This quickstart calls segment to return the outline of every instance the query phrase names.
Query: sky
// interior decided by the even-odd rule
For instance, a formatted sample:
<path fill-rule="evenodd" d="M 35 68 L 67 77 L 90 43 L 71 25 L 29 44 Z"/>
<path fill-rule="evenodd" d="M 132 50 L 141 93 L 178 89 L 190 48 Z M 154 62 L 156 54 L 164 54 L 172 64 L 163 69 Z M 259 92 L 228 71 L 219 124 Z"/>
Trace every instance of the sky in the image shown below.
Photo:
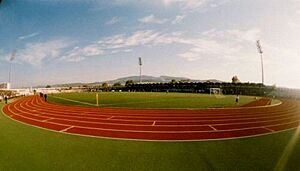
<path fill-rule="evenodd" d="M 216 79 L 229 82 L 235 74 L 243 82 L 261 83 L 261 61 L 256 45 L 256 40 L 260 40 L 263 52 L 265 84 L 283 87 L 300 88 L 300 0 L 150 0 L 9 0 L 4 0 L 0 6 L 0 82 L 7 82 L 10 65 L 11 67 L 12 88 L 52 84 L 76 82 L 92 82 L 108 80 L 139 74 L 138 57 L 143 59 L 142 74 L 156 76 L 165 75 L 187 77 L 193 79 Z M 16 58 L 12 60 L 11 53 L 16 50 Z"/>

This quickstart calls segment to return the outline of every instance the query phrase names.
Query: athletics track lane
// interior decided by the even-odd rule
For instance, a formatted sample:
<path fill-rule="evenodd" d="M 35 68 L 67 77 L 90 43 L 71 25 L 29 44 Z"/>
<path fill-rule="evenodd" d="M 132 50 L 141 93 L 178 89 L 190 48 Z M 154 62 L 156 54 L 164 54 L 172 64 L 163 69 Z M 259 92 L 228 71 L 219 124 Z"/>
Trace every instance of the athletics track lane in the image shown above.
<path fill-rule="evenodd" d="M 43 128 L 67 133 L 101 137 L 129 139 L 156 140 L 199 140 L 216 139 L 233 138 L 266 134 L 298 127 L 300 120 L 299 101 L 283 100 L 282 104 L 274 106 L 262 106 L 254 107 L 255 103 L 248 104 L 249 107 L 216 109 L 178 110 L 168 109 L 164 110 L 152 109 L 134 109 L 112 108 L 81 107 L 77 106 L 68 106 L 46 103 L 38 96 L 29 96 L 18 100 L 5 106 L 3 110 L 8 117 L 21 122 Z M 257 105 L 268 104 L 269 99 L 256 100 Z"/>

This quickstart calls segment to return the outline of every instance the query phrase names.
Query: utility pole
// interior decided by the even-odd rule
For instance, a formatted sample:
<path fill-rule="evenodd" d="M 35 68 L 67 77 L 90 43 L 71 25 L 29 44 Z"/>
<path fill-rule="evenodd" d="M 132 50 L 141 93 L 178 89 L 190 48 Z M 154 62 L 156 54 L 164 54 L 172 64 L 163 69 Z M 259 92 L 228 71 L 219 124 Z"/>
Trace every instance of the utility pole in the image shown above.
<path fill-rule="evenodd" d="M 257 48 L 261 58 L 261 64 L 262 78 L 262 84 L 264 84 L 264 75 L 263 60 L 263 54 L 262 56 L 263 53 L 262 48 L 260 42 L 260 40 L 257 40 L 256 42 Z"/>

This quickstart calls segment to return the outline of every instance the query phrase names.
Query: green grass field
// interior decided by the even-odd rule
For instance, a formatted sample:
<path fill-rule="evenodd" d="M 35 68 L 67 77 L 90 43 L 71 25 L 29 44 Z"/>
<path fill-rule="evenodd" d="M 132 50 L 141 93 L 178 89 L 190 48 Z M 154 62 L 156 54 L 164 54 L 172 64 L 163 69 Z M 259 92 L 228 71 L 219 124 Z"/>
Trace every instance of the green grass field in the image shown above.
<path fill-rule="evenodd" d="M 0 112 L 0 170 L 6 171 L 15 170 L 29 171 L 36 170 L 70 170 L 74 171 L 81 170 L 173 170 L 258 170 L 273 170 L 278 162 L 285 166 L 285 170 L 300 170 L 299 156 L 300 152 L 300 139 L 296 136 L 295 146 L 291 146 L 286 150 L 287 145 L 294 135 L 295 130 L 270 135 L 248 138 L 213 141 L 187 142 L 148 142 L 138 141 L 116 140 L 84 137 L 53 132 L 25 125 L 12 120 L 6 117 Z M 286 156 L 283 158 L 288 160 L 280 160 L 281 156 Z M 1 103 L 0 108 L 4 107 Z"/>
<path fill-rule="evenodd" d="M 100 92 L 99 95 L 99 101 L 100 107 L 116 107 L 139 108 L 194 108 L 231 107 L 236 106 L 235 99 L 235 95 L 226 95 L 221 98 L 217 98 L 208 94 L 177 93 L 156 93 L 120 92 L 111 93 Z M 70 105 L 90 105 L 92 106 L 96 104 L 96 93 L 63 93 L 59 94 L 54 94 L 49 96 L 49 102 L 60 103 Z M 250 102 L 254 100 L 254 97 L 250 96 L 241 96 L 239 106 Z"/>

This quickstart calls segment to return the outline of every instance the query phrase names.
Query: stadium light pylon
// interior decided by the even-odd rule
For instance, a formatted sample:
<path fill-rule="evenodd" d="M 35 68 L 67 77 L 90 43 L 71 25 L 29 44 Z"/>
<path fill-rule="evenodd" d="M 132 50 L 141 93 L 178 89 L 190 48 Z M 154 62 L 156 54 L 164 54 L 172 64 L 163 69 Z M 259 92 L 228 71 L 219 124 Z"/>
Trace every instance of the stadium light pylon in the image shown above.
<path fill-rule="evenodd" d="M 260 40 L 257 40 L 256 43 L 257 48 L 261 58 L 261 64 L 262 78 L 262 84 L 264 84 L 264 71 L 263 62 L 263 58 L 262 54 L 263 54 L 262 48 L 260 42 Z"/>
<path fill-rule="evenodd" d="M 140 69 L 139 67 L 140 70 L 139 81 L 141 84 L 142 80 L 142 60 L 140 56 L 139 58 L 139 63 Z"/>
<path fill-rule="evenodd" d="M 13 51 L 9 60 L 10 64 L 9 72 L 8 79 L 7 89 L 10 89 L 11 87 L 11 75 L 12 65 L 12 61 L 15 59 L 16 55 L 16 50 L 13 50 Z"/>

